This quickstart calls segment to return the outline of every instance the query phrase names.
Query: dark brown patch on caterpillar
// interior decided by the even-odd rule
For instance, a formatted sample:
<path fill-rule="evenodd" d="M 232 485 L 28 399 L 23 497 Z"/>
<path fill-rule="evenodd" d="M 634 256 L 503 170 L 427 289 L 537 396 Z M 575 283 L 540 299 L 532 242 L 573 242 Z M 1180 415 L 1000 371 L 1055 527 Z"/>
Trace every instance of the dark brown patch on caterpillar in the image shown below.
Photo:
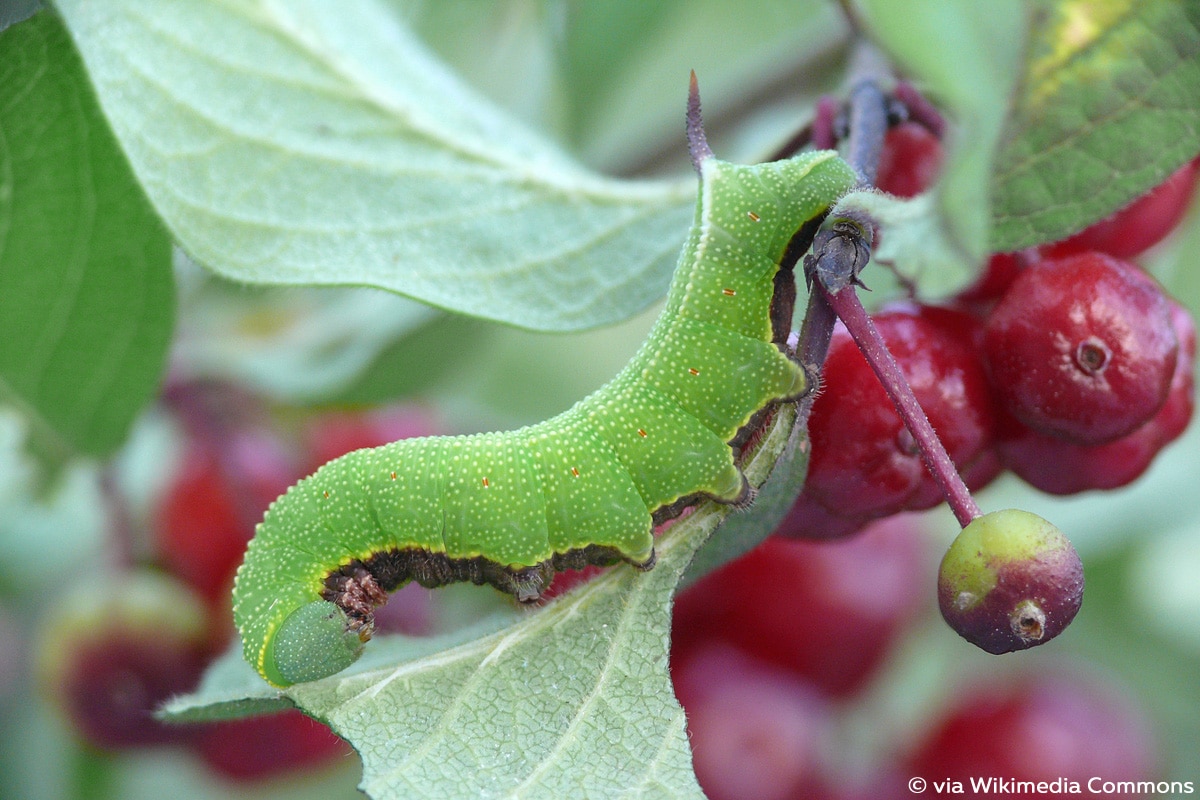
<path fill-rule="evenodd" d="M 774 289 L 771 301 L 769 314 L 772 328 L 772 342 L 784 349 L 791 329 L 797 292 L 794 274 L 794 269 L 800 258 L 810 248 L 817 233 L 828 214 L 828 210 L 805 222 L 790 239 L 780 263 L 780 268 L 774 276 Z"/>
<path fill-rule="evenodd" d="M 555 573 L 571 569 L 578 570 L 590 565 L 609 566 L 624 561 L 643 571 L 651 569 L 656 561 L 654 553 L 646 562 L 627 561 L 616 548 L 595 545 L 556 554 L 534 566 L 515 568 L 502 566 L 483 557 L 455 559 L 419 548 L 406 548 L 378 552 L 364 560 L 355 560 L 326 575 L 321 597 L 341 608 L 351 620 L 350 629 L 358 632 L 364 641 L 370 638 L 374 627 L 374 610 L 387 602 L 388 594 L 411 580 L 427 588 L 434 588 L 451 583 L 469 581 L 477 585 L 487 584 L 514 596 L 523 603 L 535 603 L 540 599 L 543 588 L 549 585 Z"/>

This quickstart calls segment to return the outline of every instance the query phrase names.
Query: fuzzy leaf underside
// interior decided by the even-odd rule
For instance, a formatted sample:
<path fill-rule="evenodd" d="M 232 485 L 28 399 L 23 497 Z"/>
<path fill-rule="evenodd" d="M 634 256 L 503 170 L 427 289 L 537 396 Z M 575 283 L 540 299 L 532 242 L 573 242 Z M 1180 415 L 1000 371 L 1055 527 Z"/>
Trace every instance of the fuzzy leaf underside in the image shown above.
<path fill-rule="evenodd" d="M 416 40 L 396 9 L 381 2 L 330 4 L 274 0 L 229 4 L 187 0 L 123 0 L 102 4 L 65 0 L 58 5 L 76 39 L 107 115 L 147 193 L 181 245 L 200 263 L 231 279 L 258 284 L 361 285 L 382 288 L 462 313 L 539 330 L 576 330 L 626 318 L 659 297 L 676 259 L 679 234 L 691 220 L 694 181 L 626 182 L 595 176 L 459 81 Z"/>

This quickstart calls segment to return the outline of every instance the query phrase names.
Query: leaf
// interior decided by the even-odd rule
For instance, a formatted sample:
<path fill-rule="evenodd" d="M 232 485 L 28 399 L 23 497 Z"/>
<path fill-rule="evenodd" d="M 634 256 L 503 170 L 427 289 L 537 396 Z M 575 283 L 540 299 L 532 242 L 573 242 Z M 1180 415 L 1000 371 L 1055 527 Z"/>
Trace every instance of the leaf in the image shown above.
<path fill-rule="evenodd" d="M 174 312 L 169 238 L 137 186 L 86 83 L 82 65 L 59 18 L 45 11 L 0 33 L 0 402 L 12 404 L 32 421 L 31 447 L 57 461 L 75 453 L 99 456 L 112 452 L 124 439 L 134 416 L 154 392 L 164 367 Z"/>
<path fill-rule="evenodd" d="M 811 102 L 819 91 L 829 90 L 836 80 L 828 63 L 847 41 L 847 27 L 835 4 L 820 0 L 760 0 L 749 14 L 745 6 L 723 0 L 608 0 L 594 3 L 562 3 L 565 19 L 558 54 L 563 86 L 567 137 L 587 162 L 626 171 L 634 164 L 655 164 L 667 157 L 682 166 L 687 153 L 678 144 L 678 96 L 691 68 L 700 76 L 711 143 L 721 145 L 722 121 L 733 117 L 741 135 L 754 120 L 746 111 L 749 106 L 759 112 L 776 87 L 785 85 L 789 104 L 801 97 Z M 784 139 L 798 128 L 804 119 L 793 106 L 775 119 L 775 137 Z"/>
<path fill-rule="evenodd" d="M 709 572 L 745 554 L 764 541 L 774 532 L 792 507 L 803 488 L 808 466 L 809 444 L 805 424 L 797 424 L 792 428 L 788 440 L 769 475 L 759 486 L 751 513 L 735 513 L 728 516 L 719 528 L 719 535 L 710 537 L 697 551 L 683 576 L 679 589 L 688 586 Z M 807 421 L 807 411 L 801 411 L 805 415 L 799 423 Z"/>
<path fill-rule="evenodd" d="M 314 403 L 338 396 L 355 383 L 364 380 L 383 353 L 442 315 L 425 306 L 390 293 L 362 288 L 268 287 L 247 288 L 220 279 L 180 258 L 177 271 L 181 286 L 179 337 L 173 355 L 173 370 L 186 376 L 232 381 L 272 397 L 295 403 Z M 416 383 L 449 360 L 434 340 L 426 360 L 439 362 L 418 376 L 390 375 L 391 384 Z"/>
<path fill-rule="evenodd" d="M 1011 250 L 1062 238 L 1117 210 L 1162 181 L 1170 172 L 1200 151 L 1200 4 L 1170 0 L 1117 0 L 1100 4 L 1083 0 L 1043 0 L 1035 4 L 1038 17 L 1032 28 L 1025 78 L 1005 130 L 992 191 L 994 227 L 989 245 L 996 251 Z"/>
<path fill-rule="evenodd" d="M 730 512 L 729 507 L 705 502 L 659 538 L 657 567 L 645 574 L 620 566 L 534 612 L 483 621 L 482 627 L 435 642 L 386 637 L 368 647 L 363 659 L 340 675 L 273 693 L 232 651 L 197 695 L 174 702 L 166 712 L 175 719 L 200 719 L 207 715 L 236 714 L 286 698 L 328 724 L 357 749 L 364 761 L 363 790 L 373 798 L 509 796 L 527 798 L 646 796 L 702 798 L 692 772 L 683 712 L 673 695 L 667 670 L 671 595 L 694 553 Z M 778 460 L 795 446 L 795 409 L 783 406 L 744 468 L 752 485 L 762 486 Z M 782 513 L 770 501 L 738 515 Z"/>
<path fill-rule="evenodd" d="M 871 255 L 872 262 L 887 267 L 887 272 L 880 272 L 878 267 L 865 275 L 864 280 L 874 290 L 891 280 L 897 284 L 894 291 L 879 292 L 885 297 L 893 297 L 904 289 L 915 290 L 920 297 L 946 297 L 966 286 L 975 275 L 972 262 L 967 260 L 946 237 L 933 197 L 927 193 L 908 199 L 902 199 L 874 190 L 859 190 L 845 194 L 831 210 L 831 218 L 846 214 L 865 215 L 878 223 L 883 231 L 880 242 Z"/>
<path fill-rule="evenodd" d="M 1025 2 L 1010 0 L 982 3 L 953 0 L 918 0 L 901 4 L 890 0 L 861 0 L 862 11 L 874 39 L 946 109 L 956 124 L 949 131 L 946 160 L 936 190 L 936 206 L 944 238 L 967 264 L 979 264 L 987 251 L 991 219 L 989 198 L 992 169 L 1008 103 L 1018 76 L 1026 30 Z"/>
<path fill-rule="evenodd" d="M 376 286 L 460 312 L 533 329 L 570 330 L 623 319 L 661 295 L 691 217 L 695 181 L 623 182 L 597 177 L 462 84 L 422 47 L 393 10 L 376 1 L 336 4 L 266 0 L 226 5 L 190 0 L 125 0 L 103 4 L 66 0 L 59 5 L 80 47 L 104 107 L 146 191 L 182 246 L 200 263 L 230 278 L 250 283 Z"/>
<path fill-rule="evenodd" d="M 0 32 L 13 25 L 30 17 L 38 11 L 40 6 L 40 0 L 6 0 L 0 7 Z"/>

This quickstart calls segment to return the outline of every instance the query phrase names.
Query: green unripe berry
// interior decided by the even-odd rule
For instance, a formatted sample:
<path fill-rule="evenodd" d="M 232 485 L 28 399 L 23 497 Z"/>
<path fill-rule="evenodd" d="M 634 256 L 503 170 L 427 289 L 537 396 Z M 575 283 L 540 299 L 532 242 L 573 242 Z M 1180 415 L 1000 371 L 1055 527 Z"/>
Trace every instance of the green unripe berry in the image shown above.
<path fill-rule="evenodd" d="M 1082 564 L 1072 545 L 1057 527 L 1035 514 L 1010 508 L 975 518 L 961 531 L 949 548 L 939 568 L 938 589 L 940 611 L 949 625 L 964 638 L 987 652 L 999 654 L 1041 645 L 1058 635 L 1071 622 L 1081 605 L 1084 582 Z"/>

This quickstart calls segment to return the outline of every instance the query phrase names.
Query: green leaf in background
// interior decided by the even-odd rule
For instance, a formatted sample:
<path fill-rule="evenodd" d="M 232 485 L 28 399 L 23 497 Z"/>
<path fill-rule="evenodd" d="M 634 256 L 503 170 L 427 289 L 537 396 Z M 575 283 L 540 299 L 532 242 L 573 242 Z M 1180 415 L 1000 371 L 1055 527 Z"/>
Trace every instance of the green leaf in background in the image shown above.
<path fill-rule="evenodd" d="M 683 712 L 674 696 L 667 668 L 671 595 L 693 556 L 730 513 L 730 507 L 709 502 L 676 524 L 657 541 L 658 564 L 647 574 L 619 566 L 534 613 L 495 617 L 440 641 L 383 637 L 370 645 L 362 660 L 342 674 L 275 692 L 253 675 L 236 650 L 226 654 L 197 694 L 173 701 L 165 716 L 185 722 L 277 708 L 281 696 L 330 725 L 360 753 L 364 763 L 363 790 L 373 798 L 512 796 L 526 798 L 703 797 L 692 772 Z M 799 464 L 795 406 L 783 406 L 744 468 L 751 484 L 769 488 L 776 464 Z M 792 493 L 767 491 L 749 510 L 736 513 L 742 524 L 753 526 L 757 514 L 777 519 L 791 504 Z"/>
<path fill-rule="evenodd" d="M 1002 252 L 1061 238 L 1115 211 L 1163 180 L 1173 169 L 1200 151 L 1200 4 L 1175 0 L 1041 0 L 1033 4 L 1037 17 L 1033 26 L 1023 85 L 1005 130 L 992 192 L 994 226 L 990 248 Z"/>
<path fill-rule="evenodd" d="M 169 238 L 137 186 L 88 86 L 83 67 L 58 17 L 45 11 L 0 33 L 0 402 L 13 405 L 31 420 L 31 447 L 56 461 L 74 453 L 105 455 L 122 443 L 133 419 L 156 388 L 163 369 L 175 315 Z"/>
<path fill-rule="evenodd" d="M 230 278 L 252 283 L 377 286 L 456 311 L 534 329 L 573 330 L 623 319 L 661 295 L 693 211 L 694 180 L 633 184 L 594 176 L 457 80 L 419 44 L 395 10 L 377 1 L 340 4 L 265 1 L 223 5 L 197 0 L 127 0 L 102 4 L 65 0 L 59 6 L 78 44 L 110 120 L 149 196 L 183 247 L 199 262 Z"/>
<path fill-rule="evenodd" d="M 1026 29 L 1025 3 L 1020 0 L 993 0 L 989 2 L 963 2 L 959 0 L 916 0 L 902 3 L 891 0 L 860 0 L 859 6 L 873 38 L 945 109 L 955 124 L 950 131 L 946 160 L 936 190 L 936 209 L 941 222 L 942 235 L 971 266 L 980 262 L 988 250 L 990 185 L 993 163 L 1008 105 L 1020 67 Z"/>
<path fill-rule="evenodd" d="M 732 153 L 722 143 L 722 121 L 733 116 L 744 129 L 748 108 L 759 112 L 774 95 L 794 104 L 799 99 L 813 100 L 817 92 L 834 90 L 840 77 L 832 55 L 846 49 L 849 29 L 835 3 L 824 0 L 760 0 L 750 12 L 744 5 L 723 0 L 606 0 L 602 2 L 570 2 L 546 2 L 565 17 L 557 54 L 562 74 L 567 138 L 586 162 L 623 172 L 638 164 L 657 164 L 665 154 L 673 164 L 685 164 L 685 152 L 679 140 L 679 97 L 691 68 L 696 70 L 705 101 L 705 115 L 710 139 L 727 158 L 755 158 L 753 152 Z M 777 137 L 786 138 L 805 121 L 801 109 L 793 106 L 774 128 Z"/>
<path fill-rule="evenodd" d="M 192 379 L 215 379 L 235 382 L 273 398 L 301 405 L 333 399 L 367 377 L 383 353 L 444 314 L 391 293 L 363 288 L 249 287 L 233 284 L 203 270 L 180 254 L 175 265 L 180 287 L 179 332 L 172 363 L 174 372 Z M 439 367 L 435 364 L 419 375 L 387 375 L 393 385 L 416 385 Z M 437 360 L 437 342 L 427 342 L 429 361 Z M 398 391 L 383 399 L 393 399 Z"/>

